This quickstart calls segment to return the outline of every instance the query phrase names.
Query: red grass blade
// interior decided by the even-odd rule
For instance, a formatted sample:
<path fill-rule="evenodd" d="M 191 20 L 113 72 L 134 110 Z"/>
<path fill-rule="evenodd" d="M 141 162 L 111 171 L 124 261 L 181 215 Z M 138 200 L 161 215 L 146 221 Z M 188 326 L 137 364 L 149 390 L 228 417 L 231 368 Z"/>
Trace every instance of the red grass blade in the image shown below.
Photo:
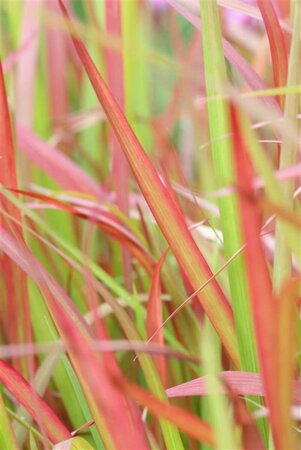
<path fill-rule="evenodd" d="M 119 449 L 130 448 L 134 449 L 149 448 L 136 406 L 128 401 L 120 392 L 113 380 L 113 376 L 120 376 L 116 366 L 107 365 L 105 355 L 97 355 L 94 350 L 92 338 L 89 328 L 69 297 L 24 245 L 18 244 L 9 233 L 2 229 L 0 233 L 0 249 L 16 262 L 38 285 L 45 299 L 46 303 L 69 354 L 72 364 L 80 382 L 97 429 L 101 434 L 107 447 Z"/>
<path fill-rule="evenodd" d="M 12 133 L 9 112 L 6 94 L 5 85 L 2 68 L 2 64 L 0 64 L 0 113 L 1 123 L 0 134 L 1 156 L 1 161 L 0 182 L 4 185 L 10 185 L 10 187 L 16 188 L 17 184 L 14 155 Z"/>
<path fill-rule="evenodd" d="M 276 0 L 276 3 L 279 10 L 280 16 L 285 19 L 285 18 L 289 17 L 290 9 L 290 7 L 291 5 L 289 0 Z"/>
<path fill-rule="evenodd" d="M 288 63 L 288 57 L 283 32 L 279 22 L 277 14 L 271 0 L 256 0 L 261 13 L 265 26 L 269 41 L 270 46 L 273 69 L 274 79 L 274 83 L 275 87 L 285 86 L 287 77 Z"/>
<path fill-rule="evenodd" d="M 6 363 L 0 359 L 0 380 L 16 399 L 28 412 L 36 422 L 41 424 L 48 439 L 53 443 L 59 442 L 59 441 L 70 438 L 71 434 L 65 426 L 43 399 L 39 396 L 25 379 L 16 371 Z"/>
<path fill-rule="evenodd" d="M 100 74 L 97 70 L 82 42 L 74 36 L 74 31 L 67 12 L 61 0 L 59 0 L 62 10 L 68 21 L 68 25 L 74 45 L 86 70 L 94 89 L 116 135 L 144 196 L 160 228 L 184 272 L 195 290 L 199 287 L 201 283 L 212 275 L 210 268 L 194 241 L 188 229 L 183 215 L 178 205 L 170 195 L 140 144 L 127 121 Z M 216 280 L 213 280 L 211 284 L 199 295 L 199 299 L 213 324 L 234 363 L 239 364 L 237 343 L 234 328 L 232 310 Z"/>
<path fill-rule="evenodd" d="M 166 419 L 178 427 L 182 431 L 194 438 L 209 445 L 214 446 L 214 440 L 213 433 L 209 425 L 201 420 L 196 416 L 175 406 L 163 402 L 138 386 L 129 382 L 123 378 L 116 381 L 121 389 L 136 401 L 146 407 L 158 417 L 161 417 Z"/>
<path fill-rule="evenodd" d="M 229 386 L 226 386 L 230 397 L 233 403 L 234 412 L 236 419 L 237 424 L 241 426 L 242 430 L 242 434 L 243 450 L 265 450 L 260 433 L 256 426 L 255 419 L 247 408 L 244 401 L 235 393 L 232 390 Z"/>
<path fill-rule="evenodd" d="M 67 197 L 71 204 L 70 205 L 58 199 L 50 197 L 46 195 L 18 189 L 16 192 L 44 202 L 44 204 L 35 204 L 31 206 L 40 209 L 51 207 L 70 212 L 70 213 L 89 220 L 97 225 L 102 230 L 118 241 L 128 249 L 137 259 L 148 274 L 152 276 L 153 272 L 154 262 L 152 257 L 129 230 L 123 226 L 119 219 L 112 213 L 105 210 L 97 203 L 90 201 L 86 202 L 82 199 L 78 199 L 70 194 Z"/>
<path fill-rule="evenodd" d="M 162 265 L 163 265 L 168 249 L 161 255 L 161 256 L 155 268 L 154 275 L 153 275 L 151 288 L 147 304 L 147 317 L 146 321 L 147 337 L 150 338 L 158 330 L 159 330 L 152 341 L 162 346 L 164 345 L 164 340 L 162 324 L 163 320 L 162 310 L 161 293 L 160 277 Z M 165 360 L 164 356 L 160 356 L 155 359 L 156 364 L 161 378 L 162 384 L 164 387 L 166 384 L 166 367 Z"/>
<path fill-rule="evenodd" d="M 0 260 L 2 276 L 3 276 L 4 292 L 1 300 L 0 307 L 2 319 L 0 319 L 3 330 L 5 330 L 11 343 L 15 343 L 27 341 L 31 339 L 31 328 L 30 324 L 27 291 L 26 278 L 20 269 L 14 265 L 6 255 L 1 255 Z M 16 189 L 17 183 L 13 142 L 9 111 L 1 62 L 0 63 L 0 149 L 1 153 L 0 162 L 0 184 Z M 21 216 L 19 210 L 7 200 L 4 196 L 0 194 L 0 206 L 16 220 L 21 222 Z M 0 225 L 14 233 L 18 240 L 22 240 L 22 228 L 10 221 L 8 222 L 0 216 Z M 4 317 L 12 317 L 16 318 L 7 325 L 7 321 L 1 322 Z M 14 362 L 15 366 L 20 368 L 20 360 Z"/>
<path fill-rule="evenodd" d="M 254 173 L 248 154 L 245 141 L 241 133 L 241 125 L 238 113 L 232 105 L 231 112 L 232 127 L 234 136 L 233 143 L 234 160 L 237 173 L 238 186 L 240 194 L 240 208 L 243 234 L 246 242 L 246 263 L 257 345 L 260 365 L 265 392 L 265 397 L 269 412 L 272 432 L 276 449 L 293 448 L 293 445 L 289 437 L 289 433 L 282 420 L 283 413 L 279 411 L 285 406 L 280 403 L 281 399 L 279 395 L 282 389 L 280 379 L 276 376 L 279 370 L 277 356 L 278 352 L 277 329 L 276 325 L 277 321 L 276 300 L 273 294 L 271 281 L 263 248 L 260 237 L 261 223 L 260 213 L 253 199 L 252 181 Z"/>

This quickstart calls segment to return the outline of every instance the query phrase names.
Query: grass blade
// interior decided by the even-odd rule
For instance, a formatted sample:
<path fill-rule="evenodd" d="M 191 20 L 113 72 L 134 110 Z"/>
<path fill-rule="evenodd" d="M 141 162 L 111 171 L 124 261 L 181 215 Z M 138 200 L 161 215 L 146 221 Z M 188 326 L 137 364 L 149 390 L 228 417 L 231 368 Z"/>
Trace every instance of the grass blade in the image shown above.
<path fill-rule="evenodd" d="M 129 382 L 125 378 L 118 381 L 120 388 L 138 402 L 142 404 L 159 417 L 163 417 L 178 427 L 184 432 L 198 440 L 206 443 L 210 445 L 214 445 L 214 439 L 209 425 L 203 422 L 195 416 L 175 406 L 170 405 L 161 401 L 149 393 L 140 388 L 140 387 Z"/>
<path fill-rule="evenodd" d="M 20 148 L 33 163 L 37 165 L 49 175 L 63 188 L 80 192 L 91 195 L 97 198 L 103 198 L 103 192 L 97 183 L 93 180 L 71 160 L 65 155 L 45 142 L 29 130 L 20 124 L 17 124 L 17 132 L 19 139 L 19 144 Z"/>
<path fill-rule="evenodd" d="M 229 279 L 239 345 L 240 359 L 243 370 L 257 371 L 257 360 L 252 320 L 251 319 L 249 297 L 247 288 L 244 257 L 240 255 L 228 266 Z M 214 97 L 222 94 L 227 82 L 226 67 L 222 47 L 221 32 L 216 1 L 201 0 L 201 8 L 203 52 L 207 97 Z M 217 180 L 218 188 L 233 184 L 235 180 L 235 174 L 232 162 L 230 143 L 229 139 L 220 140 L 220 136 L 226 136 L 230 131 L 228 104 L 226 100 L 221 99 L 213 102 L 207 102 L 210 135 L 212 143 L 212 152 L 215 175 Z M 225 255 L 228 260 L 242 245 L 241 230 L 237 211 L 238 207 L 237 199 L 233 194 L 219 199 L 219 204 L 224 243 Z"/>
<path fill-rule="evenodd" d="M 106 366 L 105 361 L 95 355 L 91 341 L 91 336 L 87 326 L 72 302 L 62 289 L 30 253 L 25 246 L 21 247 L 9 234 L 3 230 L 0 234 L 0 248 L 18 264 L 35 280 L 43 294 L 52 316 L 69 352 L 72 363 L 80 381 L 97 428 L 107 446 L 115 448 L 148 448 L 144 433 L 140 427 L 136 408 L 125 409 L 127 402 L 113 384 L 110 371 L 114 369 Z M 98 386 L 101 381 L 103 389 L 99 391 Z M 116 419 L 119 423 L 116 431 Z"/>
<path fill-rule="evenodd" d="M 146 321 L 147 337 L 150 338 L 155 332 L 158 328 L 160 330 L 154 338 L 153 342 L 157 343 L 162 346 L 164 345 L 164 339 L 162 326 L 163 318 L 161 296 L 161 292 L 160 279 L 161 269 L 165 259 L 168 250 L 166 250 L 161 256 L 155 268 L 154 274 L 152 280 L 152 284 L 147 304 L 147 317 Z M 166 366 L 164 357 L 156 357 L 156 363 L 159 374 L 160 374 L 163 386 L 167 385 L 166 384 Z"/>
<path fill-rule="evenodd" d="M 41 423 L 48 439 L 52 442 L 55 443 L 70 437 L 70 433 L 68 430 L 52 410 L 44 401 L 33 389 L 27 381 L 16 371 L 6 363 L 0 359 L 0 379 L 7 389 L 12 393 L 19 403 L 23 405 L 37 423 Z"/>
<path fill-rule="evenodd" d="M 88 442 L 83 439 L 79 437 L 73 437 L 73 438 L 63 441 L 55 445 L 52 450 L 94 450 Z"/>
<path fill-rule="evenodd" d="M 234 429 L 233 413 L 230 409 L 229 399 L 225 396 L 221 394 L 221 382 L 218 376 L 218 372 L 220 371 L 220 359 L 221 361 L 220 347 L 213 332 L 211 324 L 206 320 L 203 327 L 201 336 L 202 340 L 201 350 L 202 366 L 203 371 L 206 375 L 206 382 L 209 395 L 206 404 L 208 404 L 208 411 L 206 408 L 206 414 L 213 429 L 217 448 L 220 449 L 239 450 L 238 440 L 233 431 Z"/>
<path fill-rule="evenodd" d="M 287 406 L 280 403 L 279 393 L 282 389 L 280 381 L 275 375 L 278 371 L 278 362 L 275 356 L 277 352 L 276 305 L 272 289 L 272 285 L 265 256 L 260 238 L 260 215 L 253 200 L 253 193 L 252 184 L 253 170 L 246 149 L 246 143 L 241 133 L 240 121 L 238 117 L 238 112 L 232 107 L 232 127 L 234 135 L 234 145 L 233 150 L 237 173 L 239 177 L 238 186 L 241 194 L 240 199 L 242 226 L 246 243 L 246 261 L 250 294 L 251 298 L 259 359 L 266 396 L 266 402 L 269 409 L 271 426 L 276 449 L 293 448 L 289 432 L 282 420 L 281 408 Z M 253 273 L 257 274 L 256 279 Z"/>
<path fill-rule="evenodd" d="M 291 252 L 285 236 L 285 228 L 278 219 L 276 227 L 275 242 L 275 258 L 273 278 L 273 283 L 274 287 L 277 292 L 281 289 L 282 283 L 291 275 L 292 271 Z M 291 49 L 289 61 L 288 78 L 287 85 L 296 85 L 301 82 L 299 62 L 301 47 L 300 38 L 301 30 L 300 23 L 301 19 L 300 12 L 300 6 L 296 2 L 293 6 L 294 21 L 293 19 L 293 32 L 291 44 Z M 296 118 L 300 108 L 300 91 L 299 94 L 291 95 L 287 95 L 285 99 L 284 112 L 284 119 L 287 124 L 294 125 L 298 133 L 299 124 Z M 280 169 L 284 169 L 296 163 L 298 158 L 297 151 L 297 146 L 284 135 L 281 148 L 280 163 Z M 294 180 L 290 180 L 282 184 L 281 188 L 283 200 L 290 210 L 294 210 L 293 200 L 293 196 L 295 188 L 295 184 Z"/>
<path fill-rule="evenodd" d="M 257 4 L 260 10 L 264 23 L 268 37 L 270 46 L 273 69 L 274 79 L 274 83 L 275 87 L 285 86 L 286 82 L 288 62 L 287 52 L 283 32 L 279 23 L 278 17 L 273 4 L 271 0 L 257 0 Z"/>
<path fill-rule="evenodd" d="M 279 396 L 279 403 L 281 406 L 280 410 L 282 426 L 286 431 L 286 435 L 284 439 L 292 446 L 296 445 L 292 435 L 293 425 L 290 413 L 294 399 L 294 387 L 292 381 L 295 377 L 296 367 L 295 355 L 297 351 L 297 335 L 298 329 L 297 320 L 297 307 L 298 291 L 300 288 L 300 279 L 296 278 L 291 278 L 285 282 L 279 294 L 279 301 L 277 310 L 278 336 L 278 347 L 279 349 L 278 358 Z"/>
<path fill-rule="evenodd" d="M 197 289 L 204 279 L 211 277 L 211 271 L 203 256 L 200 252 L 187 228 L 184 217 L 179 208 L 172 198 L 141 146 L 115 100 L 112 96 L 103 79 L 97 70 L 82 42 L 73 36 L 72 39 L 74 44 L 102 106 L 117 137 L 146 200 L 174 254 L 194 289 Z M 234 363 L 238 364 L 237 344 L 234 329 L 231 309 L 215 279 L 203 292 L 199 299 L 213 324 Z M 64 14 L 68 18 L 68 14 L 62 2 L 60 2 Z M 73 34 L 73 30 L 71 25 L 69 31 Z"/>
<path fill-rule="evenodd" d="M 0 445 L 2 449 L 10 449 L 19 450 L 20 447 L 19 447 L 15 436 L 8 417 L 5 406 L 2 396 L 1 392 L 0 394 Z"/>
<path fill-rule="evenodd" d="M 129 207 L 129 173 L 126 159 L 123 153 L 115 133 L 113 133 L 112 138 L 113 158 L 112 169 L 116 191 L 117 205 L 122 212 L 127 215 Z M 124 110 L 124 80 L 123 61 L 122 54 L 108 48 L 106 53 L 107 65 L 107 72 L 108 84 L 118 103 L 121 109 Z M 106 0 L 105 5 L 107 31 L 117 37 L 122 38 L 122 29 L 121 16 L 122 2 L 113 2 Z M 122 247 L 122 255 L 125 283 L 128 290 L 131 290 L 131 261 L 130 254 Z"/>
<path fill-rule="evenodd" d="M 261 376 L 260 373 L 236 371 L 224 371 L 219 373 L 221 380 L 225 382 L 226 386 L 228 386 L 237 394 L 242 395 L 265 396 L 265 393 Z M 206 377 L 200 377 L 179 385 L 171 387 L 166 390 L 168 397 L 172 398 L 172 397 L 208 395 L 208 390 L 206 382 Z M 301 385 L 300 381 L 294 381 L 294 401 L 299 404 L 301 401 Z M 224 389 L 220 392 L 227 392 L 227 389 Z"/>
<path fill-rule="evenodd" d="M 20 269 L 14 265 L 6 255 L 1 255 L 0 262 L 4 288 L 3 294 L 0 305 L 2 312 L 2 317 L 13 317 L 16 319 L 8 324 L 3 323 L 2 325 L 10 339 L 10 343 L 15 343 L 27 341 L 31 340 L 31 330 L 29 314 L 26 278 Z M 0 139 L 1 159 L 0 184 L 17 190 L 17 182 L 13 143 L 11 124 L 2 66 L 0 60 Z M 14 218 L 18 221 L 21 221 L 21 216 L 19 210 L 7 200 L 4 196 L 0 194 L 0 206 Z M 21 226 L 18 226 L 10 221 L 8 222 L 0 216 L 0 224 L 7 230 L 11 230 L 19 240 L 23 239 Z M 14 361 L 17 368 L 21 369 L 22 361 Z"/>
<path fill-rule="evenodd" d="M 66 37 L 63 33 L 53 29 L 47 29 L 47 50 L 49 79 L 50 104 L 51 118 L 54 124 L 59 119 L 68 113 L 69 106 L 68 105 L 68 89 L 66 71 L 68 68 L 68 42 Z M 57 13 L 59 6 L 57 3 L 50 0 L 47 0 L 45 6 L 51 15 Z M 61 68 L 61 70 L 57 70 L 57 66 Z"/>
<path fill-rule="evenodd" d="M 249 86 L 253 90 L 260 91 L 264 92 L 267 85 L 248 62 L 236 49 L 226 38 L 222 38 L 223 49 L 225 57 L 231 65 L 232 65 L 236 68 Z M 169 3 L 174 7 L 176 11 L 184 17 L 197 29 L 201 31 L 202 29 L 201 24 L 200 26 L 199 16 L 192 14 L 185 6 L 181 4 L 175 3 L 175 0 L 168 0 Z M 279 110 L 279 106 L 274 98 L 263 98 L 262 101 L 268 106 L 273 109 Z"/>

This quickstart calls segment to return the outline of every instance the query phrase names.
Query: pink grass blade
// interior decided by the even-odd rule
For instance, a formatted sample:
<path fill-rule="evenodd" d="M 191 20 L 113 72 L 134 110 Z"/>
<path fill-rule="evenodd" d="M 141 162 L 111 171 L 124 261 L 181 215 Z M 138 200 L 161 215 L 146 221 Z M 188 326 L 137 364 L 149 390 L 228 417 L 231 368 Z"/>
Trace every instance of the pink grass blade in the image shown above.
<path fill-rule="evenodd" d="M 65 426 L 43 399 L 39 396 L 25 379 L 15 370 L 4 361 L 0 360 L 0 380 L 6 388 L 29 413 L 36 422 L 41 424 L 48 439 L 53 443 L 69 438 L 71 434 Z"/>
<path fill-rule="evenodd" d="M 68 68 L 68 42 L 65 34 L 58 30 L 50 28 L 47 28 L 47 46 L 48 68 L 48 72 L 50 108 L 52 120 L 54 123 L 59 119 L 68 113 L 68 90 L 66 73 Z M 47 0 L 45 6 L 51 15 L 57 14 L 59 8 L 56 2 L 51 0 Z"/>
<path fill-rule="evenodd" d="M 155 332 L 159 330 L 155 335 L 153 342 L 158 344 L 162 346 L 164 345 L 164 338 L 162 325 L 163 321 L 163 317 L 161 296 L 161 292 L 160 277 L 161 271 L 168 249 L 167 249 L 161 256 L 155 268 L 154 275 L 153 275 L 151 288 L 147 304 L 147 315 L 146 322 L 147 336 L 148 338 L 152 337 Z M 157 357 L 155 361 L 157 366 L 158 371 L 161 377 L 162 385 L 165 386 L 166 384 L 166 367 L 164 355 L 159 357 Z"/>
<path fill-rule="evenodd" d="M 79 167 L 65 155 L 55 148 L 48 144 L 28 129 L 20 124 L 17 124 L 17 132 L 19 139 L 19 145 L 20 149 L 33 163 L 37 165 L 51 177 L 63 188 L 67 190 L 72 190 L 84 193 L 97 198 L 103 198 L 104 193 L 96 181 L 92 179 Z"/>
<path fill-rule="evenodd" d="M 24 245 L 19 244 L 9 233 L 2 229 L 0 233 L 0 249 L 12 259 L 36 282 L 44 297 L 45 301 L 69 354 L 72 364 L 80 382 L 96 426 L 108 448 L 122 449 L 127 448 L 139 449 L 143 448 L 147 449 L 148 445 L 137 409 L 134 404 L 130 403 L 120 392 L 113 381 L 113 376 L 119 376 L 119 372 L 107 365 L 105 357 L 96 355 L 93 347 L 92 338 L 88 327 L 71 300 L 63 290 Z"/>
<path fill-rule="evenodd" d="M 30 35 L 26 37 L 26 38 L 15 51 L 10 53 L 7 57 L 2 63 L 3 69 L 4 74 L 10 71 L 12 68 L 18 61 L 21 56 L 28 48 L 33 42 L 36 37 L 37 31 L 38 30 L 34 30 Z"/>
<path fill-rule="evenodd" d="M 183 215 L 179 207 L 172 198 L 136 137 L 121 110 L 95 66 L 82 42 L 74 36 L 74 32 L 71 22 L 67 21 L 74 45 L 85 68 L 100 102 L 120 143 L 141 190 L 160 228 L 184 272 L 195 290 L 208 278 L 212 275 L 210 268 L 194 241 L 188 229 Z M 239 366 L 238 348 L 234 328 L 232 310 L 217 282 L 214 280 L 198 297 L 234 363 Z M 69 18 L 67 11 L 60 0 L 61 7 L 65 16 Z"/>
<path fill-rule="evenodd" d="M 224 371 L 219 373 L 221 380 L 234 391 L 234 392 L 239 395 L 265 396 L 265 392 L 263 384 L 262 377 L 259 373 L 252 372 L 232 371 Z M 182 384 L 168 388 L 166 392 L 169 398 L 189 396 L 200 396 L 207 395 L 208 392 L 207 381 L 206 377 L 200 377 Z M 294 390 L 294 400 L 297 404 L 301 403 L 301 381 L 295 381 L 293 386 Z M 226 388 L 220 392 L 227 392 Z"/>
<path fill-rule="evenodd" d="M 265 26 L 269 41 L 272 61 L 273 68 L 274 82 L 275 87 L 285 86 L 287 77 L 288 63 L 288 57 L 283 32 L 279 22 L 277 14 L 272 1 L 270 0 L 256 0 L 261 13 Z"/>
<path fill-rule="evenodd" d="M 34 96 L 37 62 L 37 55 L 38 43 L 37 34 L 39 30 L 38 19 L 38 15 L 42 4 L 41 0 L 33 2 L 30 0 L 25 0 L 23 3 L 23 13 L 22 22 L 21 39 L 24 43 L 30 36 L 35 35 L 35 39 L 33 39 L 20 56 L 17 67 L 16 92 L 16 99 L 18 107 L 16 110 L 16 117 L 22 124 L 32 128 L 34 111 Z"/>
<path fill-rule="evenodd" d="M 121 340 L 93 340 L 93 346 L 95 351 L 107 353 L 110 352 L 130 352 L 143 353 L 153 355 L 158 355 L 162 354 L 170 358 L 175 358 L 184 361 L 188 361 L 196 363 L 200 362 L 199 358 L 195 356 L 175 350 L 169 347 L 146 343 L 140 340 L 135 341 Z M 48 354 L 52 349 L 55 354 L 59 351 L 65 351 L 65 346 L 58 342 L 49 343 L 6 345 L 0 346 L 0 356 L 3 360 L 10 359 L 12 355 L 19 357 L 24 354 L 37 355 Z M 86 319 L 90 324 L 95 320 L 93 312 L 86 315 Z"/>
<path fill-rule="evenodd" d="M 112 136 L 113 160 L 113 164 L 112 168 L 117 198 L 117 205 L 124 214 L 128 214 L 129 202 L 128 193 L 129 195 L 129 172 L 126 158 L 114 132 Z M 122 53 L 114 51 L 114 49 L 107 49 L 106 52 L 108 86 L 116 99 L 121 109 L 124 110 L 124 77 Z M 106 25 L 108 33 L 113 35 L 122 39 L 121 14 L 122 2 L 116 1 L 106 0 L 105 4 L 106 20 Z M 125 280 L 125 284 L 128 290 L 131 290 L 131 259 L 129 254 L 123 247 L 122 250 L 123 269 Z"/>
<path fill-rule="evenodd" d="M 246 244 L 246 263 L 253 316 L 260 366 L 264 384 L 266 404 L 269 409 L 270 421 L 276 450 L 293 448 L 288 432 L 282 420 L 281 408 L 287 406 L 280 403 L 279 393 L 282 389 L 279 379 L 276 375 L 279 369 L 277 355 L 278 351 L 277 340 L 277 322 L 276 300 L 273 294 L 270 276 L 260 236 L 261 225 L 260 218 L 260 213 L 253 198 L 252 178 L 254 174 L 244 138 L 241 131 L 241 123 L 236 109 L 231 107 L 232 129 L 234 134 L 233 145 L 233 151 L 239 189 L 240 193 L 240 210 L 243 234 Z"/>
<path fill-rule="evenodd" d="M 115 134 L 113 134 L 113 172 L 117 195 L 117 202 L 123 212 L 127 213 L 128 207 L 128 188 L 129 178 L 127 162 Z M 106 63 L 108 85 L 116 100 L 120 108 L 124 110 L 124 85 L 123 63 L 122 54 L 113 49 L 108 48 L 106 51 Z M 122 39 L 121 14 L 121 2 L 111 2 L 110 0 L 106 0 L 105 5 L 106 24 L 107 32 L 113 35 Z"/>

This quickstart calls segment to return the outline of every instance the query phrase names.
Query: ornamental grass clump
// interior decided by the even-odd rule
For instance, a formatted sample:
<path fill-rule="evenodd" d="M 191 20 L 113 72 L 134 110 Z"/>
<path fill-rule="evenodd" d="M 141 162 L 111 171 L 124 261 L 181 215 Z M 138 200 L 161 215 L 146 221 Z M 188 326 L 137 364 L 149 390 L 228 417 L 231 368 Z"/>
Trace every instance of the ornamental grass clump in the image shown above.
<path fill-rule="evenodd" d="M 237 1 L 179 0 L 90 0 L 5 0 L 1 3 L 0 78 L 0 324 L 0 450 L 198 449 L 291 450 L 301 449 L 300 312 L 300 178 L 300 3 L 294 0 Z"/>

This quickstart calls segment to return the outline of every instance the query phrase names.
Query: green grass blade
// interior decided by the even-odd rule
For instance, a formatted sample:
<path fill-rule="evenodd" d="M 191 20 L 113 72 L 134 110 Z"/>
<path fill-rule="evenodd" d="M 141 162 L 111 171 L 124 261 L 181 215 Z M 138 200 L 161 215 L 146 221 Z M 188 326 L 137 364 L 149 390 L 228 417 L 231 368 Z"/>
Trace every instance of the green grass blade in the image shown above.
<path fill-rule="evenodd" d="M 2 393 L 0 393 L 0 448 L 4 450 L 9 449 L 15 450 L 19 450 L 19 447 L 8 417 L 2 395 Z"/>
<path fill-rule="evenodd" d="M 220 369 L 220 364 L 219 360 L 220 356 L 216 345 L 216 337 L 210 323 L 206 320 L 202 334 L 202 341 L 201 354 L 203 365 L 203 371 L 205 376 L 207 376 L 207 387 L 209 395 L 207 400 L 210 413 L 210 417 L 212 422 L 212 426 L 215 432 L 216 445 L 216 449 L 238 450 L 240 447 L 234 432 L 234 422 L 231 409 L 229 411 L 229 405 L 226 397 L 219 393 L 221 390 L 221 383 L 218 376 Z"/>
<path fill-rule="evenodd" d="M 278 220 L 276 225 L 275 244 L 274 279 L 273 279 L 275 291 L 279 291 L 285 279 L 291 276 L 292 268 L 291 251 L 286 239 L 284 225 Z M 300 37 L 301 33 L 301 29 L 300 25 L 301 21 L 299 3 L 292 4 L 294 17 L 293 24 L 293 31 L 289 64 L 287 84 L 290 85 L 300 83 L 300 62 L 301 42 Z M 286 96 L 284 110 L 284 119 L 286 123 L 294 125 L 296 129 L 299 127 L 299 122 L 296 117 L 300 109 L 300 91 L 299 94 L 291 95 Z M 280 170 L 295 164 L 298 158 L 297 146 L 284 135 L 281 149 Z M 293 210 L 293 196 L 295 188 L 295 180 L 289 180 L 281 183 L 282 196 L 287 208 Z"/>
<path fill-rule="evenodd" d="M 222 98 L 210 103 L 210 97 L 222 96 L 227 80 L 226 68 L 222 45 L 221 29 L 216 1 L 201 0 L 200 5 L 202 24 L 202 32 L 203 52 L 205 76 L 207 96 L 209 100 L 208 105 L 208 116 L 215 176 L 219 188 L 235 183 L 235 178 L 231 154 L 231 144 L 229 139 L 219 139 L 229 133 L 228 102 Z M 244 370 L 257 371 L 257 359 L 253 327 L 251 318 L 249 297 L 247 288 L 244 258 L 241 254 L 228 266 L 229 279 L 237 334 L 239 346 L 241 365 Z M 219 199 L 219 205 L 224 243 L 225 256 L 228 260 L 242 245 L 241 228 L 237 213 L 238 207 L 236 195 L 230 195 Z"/>
<path fill-rule="evenodd" d="M 147 62 L 137 56 L 137 49 L 145 40 L 148 28 L 145 17 L 141 8 L 138 0 L 122 1 L 122 16 L 123 48 L 124 69 L 125 91 L 125 107 L 126 115 L 135 132 L 145 148 L 149 149 L 152 144 L 152 138 L 148 123 L 150 113 L 149 96 L 149 82 L 148 78 L 149 74 Z"/>

